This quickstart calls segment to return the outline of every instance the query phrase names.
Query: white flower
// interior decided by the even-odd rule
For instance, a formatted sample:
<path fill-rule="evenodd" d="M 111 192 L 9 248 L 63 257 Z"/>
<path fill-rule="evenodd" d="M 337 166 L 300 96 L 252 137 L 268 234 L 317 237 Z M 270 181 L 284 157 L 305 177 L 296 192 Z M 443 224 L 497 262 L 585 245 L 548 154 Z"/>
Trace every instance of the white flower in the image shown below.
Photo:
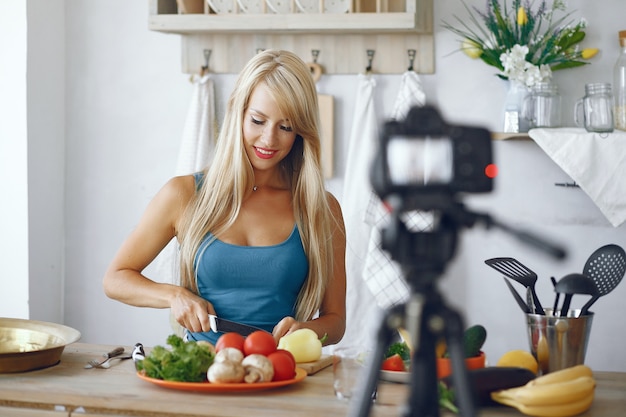
<path fill-rule="evenodd" d="M 505 53 L 501 54 L 500 60 L 504 68 L 503 75 L 512 81 L 517 81 L 529 87 L 531 87 L 537 83 L 547 81 L 551 78 L 552 72 L 548 65 L 542 65 L 539 67 L 525 60 L 529 50 L 527 46 L 521 46 L 516 44 L 509 50 Z"/>

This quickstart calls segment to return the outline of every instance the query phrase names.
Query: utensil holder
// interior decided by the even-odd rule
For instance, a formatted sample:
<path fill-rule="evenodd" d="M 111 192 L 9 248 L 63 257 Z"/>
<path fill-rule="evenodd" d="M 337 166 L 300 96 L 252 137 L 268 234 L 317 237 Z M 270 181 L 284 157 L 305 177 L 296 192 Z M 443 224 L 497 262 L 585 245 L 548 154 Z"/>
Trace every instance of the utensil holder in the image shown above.
<path fill-rule="evenodd" d="M 580 309 L 569 310 L 567 317 L 559 317 L 559 311 L 554 312 L 550 309 L 545 309 L 545 315 L 527 314 L 527 326 L 530 348 L 539 365 L 539 373 L 544 374 L 584 363 L 588 343 L 594 315 L 591 311 L 583 316 L 579 316 Z"/>

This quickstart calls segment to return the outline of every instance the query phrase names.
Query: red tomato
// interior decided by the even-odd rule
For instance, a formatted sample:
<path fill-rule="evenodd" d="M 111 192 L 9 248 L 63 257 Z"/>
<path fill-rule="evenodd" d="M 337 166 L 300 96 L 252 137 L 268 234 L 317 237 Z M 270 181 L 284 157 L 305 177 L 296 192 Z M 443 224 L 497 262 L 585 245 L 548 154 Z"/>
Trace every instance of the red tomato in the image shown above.
<path fill-rule="evenodd" d="M 406 371 L 404 362 L 399 354 L 395 354 L 388 358 L 383 361 L 381 369 L 389 371 Z"/>
<path fill-rule="evenodd" d="M 295 359 L 290 351 L 279 349 L 274 352 L 269 354 L 267 357 L 272 362 L 274 369 L 274 374 L 273 381 L 288 380 L 294 378 L 296 365 Z"/>
<path fill-rule="evenodd" d="M 277 351 L 277 344 L 273 336 L 269 333 L 265 331 L 260 330 L 252 333 L 245 338 L 244 346 L 243 351 L 246 356 L 256 353 L 256 354 L 260 354 L 267 356 L 271 353 Z"/>
<path fill-rule="evenodd" d="M 234 332 L 229 332 L 223 334 L 217 341 L 215 348 L 217 352 L 227 347 L 232 347 L 237 349 L 243 352 L 245 339 L 242 335 Z"/>

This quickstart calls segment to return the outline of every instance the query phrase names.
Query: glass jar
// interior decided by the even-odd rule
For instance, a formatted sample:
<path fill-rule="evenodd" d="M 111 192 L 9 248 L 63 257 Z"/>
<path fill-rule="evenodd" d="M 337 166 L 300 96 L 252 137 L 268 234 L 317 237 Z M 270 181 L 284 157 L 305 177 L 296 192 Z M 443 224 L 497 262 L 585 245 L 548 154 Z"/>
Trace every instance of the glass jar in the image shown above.
<path fill-rule="evenodd" d="M 549 82 L 539 83 L 532 87 L 529 95 L 524 100 L 522 110 L 523 117 L 528 120 L 529 128 L 553 128 L 561 126 L 561 97 L 559 94 L 557 85 Z"/>
<path fill-rule="evenodd" d="M 614 128 L 613 115 L 613 95 L 610 83 L 590 83 L 585 85 L 585 96 L 577 101 L 575 105 L 574 119 L 576 126 L 584 126 L 588 132 L 597 132 L 604 133 L 613 132 Z M 581 109 L 583 117 L 580 117 Z"/>

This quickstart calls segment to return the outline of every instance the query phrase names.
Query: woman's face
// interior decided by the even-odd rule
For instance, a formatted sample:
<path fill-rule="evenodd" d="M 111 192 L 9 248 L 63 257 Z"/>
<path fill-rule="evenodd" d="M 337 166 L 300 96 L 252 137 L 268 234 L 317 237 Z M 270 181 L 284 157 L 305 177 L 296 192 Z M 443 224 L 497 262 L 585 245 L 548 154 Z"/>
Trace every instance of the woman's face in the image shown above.
<path fill-rule="evenodd" d="M 253 91 L 250 98 L 248 107 L 244 113 L 243 130 L 244 142 L 247 154 L 254 168 L 260 170 L 272 169 L 278 166 L 279 162 L 285 158 L 291 150 L 297 134 L 292 130 L 291 123 L 280 111 L 276 102 L 270 94 L 265 84 L 261 82 Z"/>

